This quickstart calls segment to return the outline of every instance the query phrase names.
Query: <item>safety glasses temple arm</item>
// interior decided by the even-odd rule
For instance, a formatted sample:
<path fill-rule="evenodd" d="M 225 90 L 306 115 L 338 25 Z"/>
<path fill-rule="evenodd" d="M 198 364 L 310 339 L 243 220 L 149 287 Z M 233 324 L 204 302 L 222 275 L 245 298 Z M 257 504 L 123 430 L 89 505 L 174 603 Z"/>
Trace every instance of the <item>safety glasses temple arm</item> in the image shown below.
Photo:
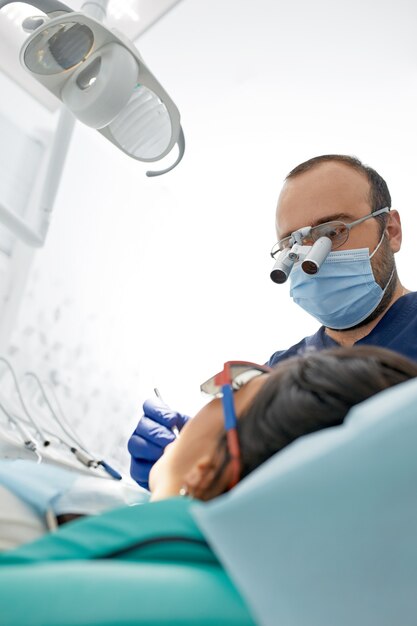
<path fill-rule="evenodd" d="M 345 224 L 348 229 L 350 230 L 350 228 L 363 222 L 371 218 L 376 217 L 380 215 L 385 213 L 389 213 L 390 209 L 390 207 L 384 207 L 370 214 L 358 219 L 353 222 Z"/>
<path fill-rule="evenodd" d="M 372 213 L 373 218 L 374 217 L 384 213 L 389 213 L 390 211 L 390 207 L 387 206 L 387 207 L 382 208 Z"/>
<path fill-rule="evenodd" d="M 227 431 L 236 428 L 237 420 L 234 404 L 233 397 L 233 392 L 231 384 L 223 384 L 222 387 L 222 402 L 224 414 L 225 422 L 225 430 Z"/>

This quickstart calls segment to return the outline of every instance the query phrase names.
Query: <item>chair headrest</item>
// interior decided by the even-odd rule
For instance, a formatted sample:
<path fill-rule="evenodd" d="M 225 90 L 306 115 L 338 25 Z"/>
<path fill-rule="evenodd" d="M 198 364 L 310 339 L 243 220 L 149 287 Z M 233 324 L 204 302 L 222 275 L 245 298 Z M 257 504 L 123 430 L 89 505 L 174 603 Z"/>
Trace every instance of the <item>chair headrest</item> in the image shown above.
<path fill-rule="evenodd" d="M 208 540 L 251 608 L 257 622 L 262 625 L 320 626 L 324 624 L 381 626 L 395 623 L 412 626 L 417 612 L 417 496 L 417 379 L 384 391 L 353 408 L 342 426 L 327 429 L 298 440 L 257 469 L 231 492 L 207 504 L 195 505 L 193 515 Z"/>

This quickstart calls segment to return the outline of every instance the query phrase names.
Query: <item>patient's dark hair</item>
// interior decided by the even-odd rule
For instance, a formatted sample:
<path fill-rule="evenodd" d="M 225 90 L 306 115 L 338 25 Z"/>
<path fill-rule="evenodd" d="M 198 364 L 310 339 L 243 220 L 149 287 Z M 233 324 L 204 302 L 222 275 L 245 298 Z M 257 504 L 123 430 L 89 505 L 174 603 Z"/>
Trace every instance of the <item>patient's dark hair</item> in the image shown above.
<path fill-rule="evenodd" d="M 238 421 L 238 434 L 241 448 L 242 478 L 251 472 L 270 457 L 301 436 L 329 427 L 342 424 L 350 408 L 379 392 L 417 376 L 417 364 L 402 356 L 386 349 L 368 346 L 360 346 L 348 348 L 336 348 L 290 358 L 279 364 Z M 225 450 L 224 467 L 228 460 L 227 448 L 223 437 L 219 446 Z"/>

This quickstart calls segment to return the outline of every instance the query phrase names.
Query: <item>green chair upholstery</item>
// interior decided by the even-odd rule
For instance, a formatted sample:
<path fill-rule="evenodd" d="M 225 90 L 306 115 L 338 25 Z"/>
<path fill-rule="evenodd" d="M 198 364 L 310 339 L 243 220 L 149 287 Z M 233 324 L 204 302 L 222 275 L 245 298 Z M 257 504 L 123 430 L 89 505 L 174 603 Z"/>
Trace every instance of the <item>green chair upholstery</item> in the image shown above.
<path fill-rule="evenodd" d="M 253 621 L 241 597 L 208 545 L 189 513 L 190 500 L 186 498 L 175 498 L 162 502 L 122 508 L 95 517 L 83 518 L 70 523 L 32 543 L 3 554 L 0 558 L 0 626 L 115 626 L 136 625 L 255 626 Z"/>

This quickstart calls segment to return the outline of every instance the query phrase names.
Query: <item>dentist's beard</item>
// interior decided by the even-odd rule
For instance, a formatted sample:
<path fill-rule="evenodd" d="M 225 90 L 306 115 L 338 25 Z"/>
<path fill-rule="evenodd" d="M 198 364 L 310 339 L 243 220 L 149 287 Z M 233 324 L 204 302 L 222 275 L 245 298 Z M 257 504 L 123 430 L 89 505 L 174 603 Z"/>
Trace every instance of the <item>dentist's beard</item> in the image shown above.
<path fill-rule="evenodd" d="M 373 321 L 386 311 L 390 304 L 398 283 L 398 277 L 395 262 L 394 255 L 390 247 L 387 237 L 384 238 L 379 249 L 371 260 L 371 264 L 376 281 L 383 290 L 388 286 L 381 301 L 373 312 L 365 319 L 354 326 L 343 329 L 332 329 L 338 332 L 344 332 L 363 327 Z"/>

